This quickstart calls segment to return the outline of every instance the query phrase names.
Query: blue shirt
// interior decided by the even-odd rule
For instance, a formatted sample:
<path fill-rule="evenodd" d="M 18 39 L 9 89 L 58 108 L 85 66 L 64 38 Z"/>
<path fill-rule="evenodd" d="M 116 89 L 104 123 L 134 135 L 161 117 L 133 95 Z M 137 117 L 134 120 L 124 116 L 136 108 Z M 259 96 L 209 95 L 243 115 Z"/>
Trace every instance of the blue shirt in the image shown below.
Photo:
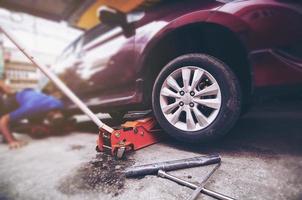
<path fill-rule="evenodd" d="M 47 95 L 32 89 L 26 89 L 16 94 L 16 99 L 19 105 L 18 109 L 10 113 L 10 120 L 11 122 L 15 122 L 25 118 L 32 117 L 49 112 L 49 111 L 57 109 L 62 109 L 63 107 L 63 103 L 59 100 L 52 96 Z"/>

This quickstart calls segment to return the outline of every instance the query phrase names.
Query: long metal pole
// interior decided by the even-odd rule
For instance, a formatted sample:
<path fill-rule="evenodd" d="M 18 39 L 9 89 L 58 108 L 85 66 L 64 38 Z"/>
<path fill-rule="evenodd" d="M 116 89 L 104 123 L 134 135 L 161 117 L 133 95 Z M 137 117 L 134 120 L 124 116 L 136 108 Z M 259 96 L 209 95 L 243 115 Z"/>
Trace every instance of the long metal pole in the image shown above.
<path fill-rule="evenodd" d="M 1 26 L 0 27 L 0 31 L 2 31 L 6 36 L 23 54 L 37 67 L 58 87 L 65 95 L 83 111 L 100 129 L 103 129 L 111 133 L 115 130 L 105 124 L 87 107 L 70 89 L 54 74 L 45 66 L 37 61 L 34 57 L 29 54 L 25 48 L 21 46 L 20 42 L 9 32 L 6 30 Z"/>

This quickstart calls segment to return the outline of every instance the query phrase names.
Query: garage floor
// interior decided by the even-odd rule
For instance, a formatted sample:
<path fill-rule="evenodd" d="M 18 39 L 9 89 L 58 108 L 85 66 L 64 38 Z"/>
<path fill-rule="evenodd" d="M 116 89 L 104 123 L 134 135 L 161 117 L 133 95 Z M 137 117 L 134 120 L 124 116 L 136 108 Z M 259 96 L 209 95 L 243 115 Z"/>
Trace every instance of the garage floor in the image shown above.
<path fill-rule="evenodd" d="M 128 166 L 144 164 L 153 162 L 192 157 L 200 154 L 215 153 L 221 154 L 223 162 L 221 166 L 207 184 L 206 188 L 211 189 L 238 199 L 302 199 L 302 101 L 282 102 L 276 101 L 256 106 L 246 115 L 240 119 L 236 126 L 225 139 L 214 145 L 193 146 L 189 145 L 185 146 L 174 142 L 166 142 L 143 149 L 130 156 L 127 161 L 116 162 L 94 151 L 96 135 L 79 132 L 64 136 L 30 141 L 29 145 L 21 149 L 12 151 L 2 144 L 0 146 L 0 199 L 82 199 L 185 199 L 192 191 L 167 180 L 151 176 L 139 179 L 125 179 L 122 175 L 121 171 Z M 213 166 L 181 170 L 172 173 L 193 182 L 200 182 L 205 175 Z M 201 195 L 199 199 L 210 199 L 212 198 Z M 25 137 L 23 134 L 17 137 Z"/>

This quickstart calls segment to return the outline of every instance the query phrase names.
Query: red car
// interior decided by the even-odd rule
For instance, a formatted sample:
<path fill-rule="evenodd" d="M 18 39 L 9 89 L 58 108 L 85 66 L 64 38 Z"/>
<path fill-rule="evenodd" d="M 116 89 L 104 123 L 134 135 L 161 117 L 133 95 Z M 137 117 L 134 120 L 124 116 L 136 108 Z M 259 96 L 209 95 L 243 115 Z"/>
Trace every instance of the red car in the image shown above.
<path fill-rule="evenodd" d="M 65 81 L 94 111 L 108 112 L 117 116 L 129 111 L 148 109 L 152 109 L 159 124 L 167 133 L 179 140 L 189 142 L 199 142 L 214 139 L 227 133 L 237 120 L 241 112 L 249 103 L 252 96 L 268 88 L 274 89 L 274 93 L 289 88 L 293 91 L 301 91 L 302 81 L 302 5 L 301 1 L 284 0 L 187 0 L 185 1 L 163 1 L 151 6 L 142 6 L 134 12 L 126 15 L 115 10 L 109 9 L 101 9 L 99 14 L 103 23 L 88 31 L 69 46 L 60 57 L 55 69 L 58 74 L 62 73 Z"/>

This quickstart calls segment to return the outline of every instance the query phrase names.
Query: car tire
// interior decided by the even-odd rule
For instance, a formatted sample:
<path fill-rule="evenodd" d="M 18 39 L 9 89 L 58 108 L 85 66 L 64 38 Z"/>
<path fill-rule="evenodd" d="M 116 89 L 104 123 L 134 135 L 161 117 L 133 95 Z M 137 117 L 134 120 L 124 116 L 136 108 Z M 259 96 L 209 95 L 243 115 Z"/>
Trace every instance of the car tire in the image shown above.
<path fill-rule="evenodd" d="M 235 123 L 240 115 L 241 107 L 241 91 L 239 81 L 229 66 L 218 59 L 206 54 L 187 54 L 176 58 L 167 64 L 161 71 L 157 77 L 154 84 L 152 94 L 152 105 L 154 114 L 159 124 L 163 129 L 167 133 L 178 140 L 183 142 L 196 143 L 204 142 L 219 138 L 228 132 Z"/>

